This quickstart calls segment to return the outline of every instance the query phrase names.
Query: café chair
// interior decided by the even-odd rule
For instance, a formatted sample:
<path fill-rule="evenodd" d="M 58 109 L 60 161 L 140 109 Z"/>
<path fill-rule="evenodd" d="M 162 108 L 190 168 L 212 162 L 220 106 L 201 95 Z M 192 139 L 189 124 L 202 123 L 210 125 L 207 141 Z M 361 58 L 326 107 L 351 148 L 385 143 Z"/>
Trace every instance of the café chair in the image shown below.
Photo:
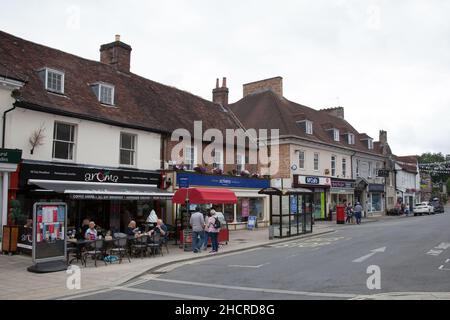
<path fill-rule="evenodd" d="M 147 251 L 147 243 L 148 237 L 146 234 L 135 239 L 135 243 L 131 245 L 131 250 L 134 254 L 136 257 L 139 253 L 141 256 L 141 258 L 143 258 Z"/>
<path fill-rule="evenodd" d="M 151 241 L 147 244 L 147 248 L 149 248 L 152 255 L 155 256 L 157 252 L 163 255 L 162 249 L 161 246 L 161 237 L 159 233 L 155 232 L 154 232 L 151 237 Z"/>
<path fill-rule="evenodd" d="M 104 255 L 104 251 L 103 246 L 104 248 L 104 243 L 103 239 L 97 239 L 88 245 L 87 249 L 88 250 L 83 253 L 82 257 L 84 258 L 82 260 L 84 263 L 85 268 L 87 265 L 87 257 L 90 256 L 94 261 L 95 267 L 97 267 L 97 261 L 99 256 L 101 260 L 102 259 Z M 108 264 L 107 263 L 103 258 L 103 260 L 106 266 Z"/>
<path fill-rule="evenodd" d="M 129 251 L 127 247 L 128 241 L 127 237 L 122 237 L 114 240 L 114 246 L 110 251 L 110 255 L 115 255 L 119 257 L 119 265 L 122 261 L 124 256 L 126 256 L 127 257 L 129 262 L 131 262 L 130 257 Z"/>

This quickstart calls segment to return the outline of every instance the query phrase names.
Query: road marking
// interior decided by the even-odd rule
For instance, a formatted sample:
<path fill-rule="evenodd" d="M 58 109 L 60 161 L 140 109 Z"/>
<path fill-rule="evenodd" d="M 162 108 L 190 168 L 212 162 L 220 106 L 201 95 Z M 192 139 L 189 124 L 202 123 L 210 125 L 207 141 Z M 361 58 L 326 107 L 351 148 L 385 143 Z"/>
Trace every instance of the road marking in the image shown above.
<path fill-rule="evenodd" d="M 445 263 L 448 263 L 450 260 L 450 259 L 446 259 Z"/>
<path fill-rule="evenodd" d="M 371 257 L 377 253 L 385 252 L 386 248 L 387 247 L 382 247 L 377 249 L 371 250 L 371 253 L 370 253 L 366 255 L 356 259 L 351 262 L 353 262 L 360 263 L 366 260 Z"/>
<path fill-rule="evenodd" d="M 345 240 L 349 240 L 352 238 L 338 237 L 313 237 L 315 238 L 307 239 L 303 240 L 303 239 L 286 242 L 280 243 L 278 244 L 268 245 L 268 247 L 279 248 L 296 248 L 294 247 L 303 248 L 315 248 L 323 246 L 332 244 L 334 242 L 345 239 Z"/>
<path fill-rule="evenodd" d="M 158 279 L 149 279 L 149 281 L 155 281 L 171 283 L 187 285 L 193 286 L 208 287 L 224 289 L 246 291 L 259 292 L 270 293 L 291 295 L 308 296 L 326 297 L 347 298 L 353 298 L 357 296 L 357 294 L 333 293 L 312 292 L 300 291 L 296 291 L 276 289 L 264 288 L 246 287 L 214 284 L 194 282 L 178 280 L 166 279 L 156 278 Z M 142 277 L 145 278 L 145 276 Z"/>
<path fill-rule="evenodd" d="M 438 256 L 444 251 L 442 250 L 434 250 L 432 249 L 430 250 L 426 253 L 427 255 Z"/>
<path fill-rule="evenodd" d="M 434 248 L 439 249 L 445 250 L 449 248 L 450 248 L 450 243 L 446 243 L 444 242 L 440 244 L 436 247 Z"/>
<path fill-rule="evenodd" d="M 188 295 L 169 292 L 141 289 L 137 288 L 123 287 L 118 286 L 113 289 L 115 290 L 133 292 L 140 293 L 157 295 L 161 296 L 165 296 L 174 298 L 192 300 L 224 300 L 210 297 L 191 295 Z"/>
<path fill-rule="evenodd" d="M 228 267 L 246 268 L 261 268 L 262 266 L 270 264 L 271 263 L 264 263 L 264 264 L 253 266 L 255 265 L 228 265 Z"/>

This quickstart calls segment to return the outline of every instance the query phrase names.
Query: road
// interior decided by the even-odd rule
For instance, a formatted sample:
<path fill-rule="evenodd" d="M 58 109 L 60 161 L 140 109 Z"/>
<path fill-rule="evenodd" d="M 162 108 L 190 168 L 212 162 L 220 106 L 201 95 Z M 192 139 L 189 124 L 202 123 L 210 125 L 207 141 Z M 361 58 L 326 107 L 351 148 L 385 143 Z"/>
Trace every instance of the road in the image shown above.
<path fill-rule="evenodd" d="M 415 297 L 419 293 L 428 298 L 437 297 L 439 293 L 444 293 L 443 298 L 450 298 L 450 210 L 447 206 L 445 214 L 402 218 L 359 225 L 349 225 L 338 227 L 336 232 L 302 240 L 292 241 L 231 255 L 213 257 L 209 259 L 177 266 L 160 274 L 148 274 L 123 286 L 74 297 L 78 299 L 273 299 L 347 299 Z M 372 273 L 366 273 L 369 266 L 379 267 L 380 275 L 380 288 L 369 289 L 366 282 Z M 376 281 L 369 282 L 376 285 Z"/>

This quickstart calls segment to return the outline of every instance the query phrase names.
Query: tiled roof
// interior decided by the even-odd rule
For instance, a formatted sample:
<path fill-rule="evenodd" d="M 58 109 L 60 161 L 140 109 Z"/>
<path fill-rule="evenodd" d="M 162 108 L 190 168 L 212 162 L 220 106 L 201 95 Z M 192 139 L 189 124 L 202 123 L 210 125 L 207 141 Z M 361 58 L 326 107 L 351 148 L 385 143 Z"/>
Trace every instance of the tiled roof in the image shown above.
<path fill-rule="evenodd" d="M 325 111 L 319 111 L 291 101 L 279 96 L 270 90 L 262 92 L 248 95 L 235 103 L 228 106 L 237 116 L 246 128 L 263 129 L 280 129 L 280 135 L 291 135 L 311 140 L 348 148 L 355 150 L 378 155 L 382 155 L 382 151 L 375 149 L 369 150 L 365 144 L 360 140 L 361 136 L 347 121 L 329 114 Z M 350 146 L 342 135 L 339 142 L 335 141 L 329 131 L 326 130 L 330 128 L 338 128 L 341 134 L 352 133 L 355 135 L 355 144 Z M 313 122 L 313 135 L 308 135 L 296 122 L 300 116 L 303 120 L 307 119 Z M 363 133 L 363 137 L 368 136 Z"/>
<path fill-rule="evenodd" d="M 394 160 L 395 159 L 397 164 L 404 170 L 408 172 L 415 173 L 417 173 L 418 170 L 417 165 L 417 156 L 394 156 Z"/>
<path fill-rule="evenodd" d="M 51 48 L 24 40 L 0 31 L 0 74 L 8 72 L 15 75 L 20 75 L 21 79 L 26 80 L 26 85 L 21 89 L 23 102 L 19 106 L 31 108 L 47 112 L 66 113 L 72 116 L 99 121 L 108 121 L 121 126 L 160 132 L 170 132 L 177 128 L 184 128 L 191 131 L 195 120 L 203 120 L 203 128 L 215 128 L 222 130 L 229 128 L 238 128 L 237 124 L 226 110 L 219 105 L 184 91 L 146 79 L 133 73 L 120 72 L 110 65 L 86 59 Z M 53 94 L 46 92 L 43 81 L 39 78 L 37 70 L 46 67 L 64 71 L 65 75 L 64 95 Z M 101 81 L 115 85 L 115 107 L 102 106 L 91 88 L 90 84 Z"/>

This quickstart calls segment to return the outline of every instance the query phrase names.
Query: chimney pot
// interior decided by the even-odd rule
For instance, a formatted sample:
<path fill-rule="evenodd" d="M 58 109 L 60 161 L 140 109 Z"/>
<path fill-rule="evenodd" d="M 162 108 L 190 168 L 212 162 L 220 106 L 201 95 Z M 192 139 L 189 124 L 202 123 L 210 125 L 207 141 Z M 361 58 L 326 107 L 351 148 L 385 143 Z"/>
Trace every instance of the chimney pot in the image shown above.
<path fill-rule="evenodd" d="M 217 78 L 216 81 L 216 88 L 219 88 L 219 78 Z"/>
<path fill-rule="evenodd" d="M 226 88 L 227 87 L 226 82 L 226 77 L 223 77 L 222 86 L 222 88 Z"/>
<path fill-rule="evenodd" d="M 115 34 L 115 41 L 118 42 L 120 41 L 120 38 L 121 36 L 117 34 L 116 36 Z"/>
<path fill-rule="evenodd" d="M 217 87 L 212 90 L 213 96 L 213 102 L 216 103 L 223 105 L 228 105 L 228 98 L 229 90 L 226 86 L 226 77 L 223 77 L 222 87 L 219 87 L 219 78 L 216 79 L 216 86 Z"/>

